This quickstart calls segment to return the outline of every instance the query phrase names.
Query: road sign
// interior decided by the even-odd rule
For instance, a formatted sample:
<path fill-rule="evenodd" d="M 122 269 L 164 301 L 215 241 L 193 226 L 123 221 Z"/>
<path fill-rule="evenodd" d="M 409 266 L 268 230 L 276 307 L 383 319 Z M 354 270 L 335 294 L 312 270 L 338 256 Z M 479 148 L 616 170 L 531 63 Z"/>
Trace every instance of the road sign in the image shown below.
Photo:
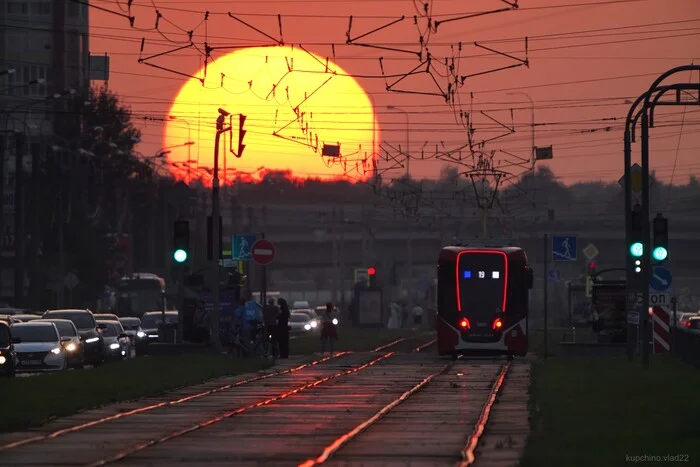
<path fill-rule="evenodd" d="M 589 261 L 594 259 L 594 258 L 598 256 L 599 252 L 599 250 L 591 243 L 590 243 L 582 250 L 585 256 Z"/>
<path fill-rule="evenodd" d="M 639 325 L 639 312 L 635 311 L 629 311 L 627 314 L 627 323 L 635 325 Z"/>
<path fill-rule="evenodd" d="M 662 267 L 655 267 L 652 272 L 649 284 L 650 288 L 656 291 L 662 292 L 668 290 L 672 282 L 672 275 L 669 269 Z"/>
<path fill-rule="evenodd" d="M 231 243 L 231 256 L 233 260 L 248 260 L 252 259 L 252 252 L 251 250 L 253 245 L 256 241 L 256 235 L 245 234 L 247 235 L 233 235 Z"/>
<path fill-rule="evenodd" d="M 670 319 L 671 313 L 668 307 L 664 306 L 654 306 L 652 314 L 653 344 L 653 349 L 655 354 L 660 353 L 668 353 L 670 349 Z"/>
<path fill-rule="evenodd" d="M 669 293 L 661 292 L 650 292 L 649 297 L 649 305 L 654 306 L 667 306 L 671 304 L 670 295 Z"/>
<path fill-rule="evenodd" d="M 638 194 L 641 192 L 642 178 L 642 169 L 638 163 L 634 163 L 630 169 L 631 179 L 631 185 L 633 193 Z M 619 179 L 618 183 L 624 188 L 624 183 L 625 179 L 624 175 Z"/>
<path fill-rule="evenodd" d="M 557 282 L 561 279 L 561 275 L 559 270 L 557 269 L 550 269 L 548 272 L 548 280 L 552 282 Z"/>
<path fill-rule="evenodd" d="M 552 235 L 552 261 L 577 261 L 577 237 L 573 235 Z"/>
<path fill-rule="evenodd" d="M 275 256 L 275 247 L 273 243 L 268 240 L 264 239 L 260 239 L 253 244 L 252 249 L 252 257 L 255 262 L 261 265 L 266 265 L 272 262 Z"/>

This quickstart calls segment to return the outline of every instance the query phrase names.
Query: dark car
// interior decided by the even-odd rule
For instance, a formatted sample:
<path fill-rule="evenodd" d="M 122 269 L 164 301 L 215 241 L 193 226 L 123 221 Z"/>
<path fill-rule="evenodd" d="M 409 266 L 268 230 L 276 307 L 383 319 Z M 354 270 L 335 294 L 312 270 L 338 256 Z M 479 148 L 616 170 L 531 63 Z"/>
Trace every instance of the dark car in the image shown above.
<path fill-rule="evenodd" d="M 158 342 L 160 338 L 160 329 L 164 313 L 165 314 L 165 324 L 171 326 L 177 326 L 178 322 L 178 311 L 166 311 L 165 313 L 159 311 L 145 312 L 141 319 L 141 327 L 142 331 L 145 335 L 143 339 L 137 339 L 137 352 L 141 351 L 141 346 L 147 343 Z"/>
<path fill-rule="evenodd" d="M 62 340 L 62 345 L 66 355 L 68 367 L 81 369 L 84 365 L 84 344 L 76 327 L 71 320 L 54 318 L 50 319 L 43 318 L 33 322 L 42 322 L 46 321 L 54 323 Z"/>
<path fill-rule="evenodd" d="M 0 376 L 14 376 L 16 363 L 16 353 L 14 348 L 9 325 L 4 322 L 0 321 Z"/>
<path fill-rule="evenodd" d="M 82 341 L 84 345 L 84 363 L 90 365 L 101 365 L 104 361 L 104 342 L 101 332 L 101 328 L 97 323 L 93 315 L 89 310 L 83 309 L 64 309 L 60 310 L 49 310 L 44 313 L 42 319 L 66 319 L 72 321 L 77 329 Z"/>

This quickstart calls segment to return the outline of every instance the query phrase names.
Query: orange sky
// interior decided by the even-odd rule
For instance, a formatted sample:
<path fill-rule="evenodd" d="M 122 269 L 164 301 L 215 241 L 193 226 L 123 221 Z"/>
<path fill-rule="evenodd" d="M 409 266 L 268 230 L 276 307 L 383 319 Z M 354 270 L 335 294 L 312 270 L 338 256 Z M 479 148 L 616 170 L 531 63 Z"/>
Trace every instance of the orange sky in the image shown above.
<path fill-rule="evenodd" d="M 674 66 L 700 62 L 700 11 L 697 0 L 588 1 L 584 0 L 521 0 L 519 10 L 443 24 L 429 38 L 429 48 L 436 61 L 452 56 L 451 47 L 476 41 L 524 59 L 524 36 L 529 36 L 529 68 L 521 67 L 466 79 L 458 94 L 464 111 L 470 111 L 477 141 L 499 134 L 498 126 L 480 111 L 508 126 L 514 125 L 515 132 L 484 147 L 526 157 L 530 146 L 530 104 L 525 96 L 507 93 L 525 90 L 535 102 L 536 146 L 554 145 L 554 161 L 549 165 L 565 184 L 581 180 L 617 180 L 622 174 L 622 127 L 629 105 L 624 102 L 643 93 L 657 75 Z M 138 63 L 141 38 L 146 38 L 145 54 L 174 49 L 187 40 L 186 32 L 194 29 L 193 40 L 202 50 L 206 35 L 209 45 L 258 45 L 270 43 L 264 36 L 225 15 L 230 7 L 241 19 L 275 37 L 279 36 L 277 15 L 282 14 L 283 38 L 286 44 L 301 44 L 319 56 L 332 56 L 334 46 L 337 63 L 358 80 L 376 104 L 384 148 L 406 145 L 406 115 L 387 109 L 389 105 L 404 109 L 409 116 L 411 154 L 431 154 L 437 145 L 448 150 L 466 143 L 466 132 L 456 121 L 455 112 L 441 97 L 388 92 L 377 58 L 382 57 L 385 73 L 399 75 L 419 65 L 416 55 L 344 45 L 349 15 L 353 15 L 353 36 L 365 32 L 406 15 L 406 20 L 361 40 L 366 43 L 418 50 L 418 27 L 412 23 L 417 11 L 412 0 L 242 0 L 232 1 L 134 0 L 132 10 L 136 26 L 130 29 L 127 19 L 91 9 L 91 53 L 111 55 L 110 85 L 131 107 L 144 136 L 138 150 L 151 155 L 162 147 L 163 123 L 156 121 L 144 121 L 144 117 L 163 118 L 186 78 Z M 700 148 L 700 107 L 675 108 L 658 112 L 657 123 L 666 127 L 652 129 L 652 167 L 663 180 L 684 183 L 700 166 L 692 157 Z M 458 74 L 463 75 L 517 63 L 470 45 L 463 45 Z M 432 0 L 432 18 L 440 20 L 475 11 L 501 8 L 506 5 L 500 1 Z M 202 63 L 202 54 L 189 48 L 152 62 L 188 75 L 196 73 Z M 445 162 L 428 160 L 410 163 L 413 177 L 436 177 Z M 427 73 L 404 79 L 403 89 L 424 92 L 437 90 Z M 121 12 L 127 1 L 97 1 L 102 6 Z M 448 80 L 434 74 L 444 90 Z M 155 5 L 162 15 L 157 31 Z M 199 121 L 210 125 L 215 115 Z M 203 24 L 205 10 L 210 11 L 209 20 Z M 192 153 L 206 148 L 192 147 Z M 496 156 L 501 161 L 512 156 Z M 222 53 L 214 51 L 214 60 Z"/>

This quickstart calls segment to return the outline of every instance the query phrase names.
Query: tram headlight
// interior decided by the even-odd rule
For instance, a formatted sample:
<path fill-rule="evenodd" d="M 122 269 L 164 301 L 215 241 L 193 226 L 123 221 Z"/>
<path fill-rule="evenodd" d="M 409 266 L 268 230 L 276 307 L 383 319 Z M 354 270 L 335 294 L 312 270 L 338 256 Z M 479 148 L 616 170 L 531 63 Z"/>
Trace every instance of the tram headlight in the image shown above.
<path fill-rule="evenodd" d="M 468 319 L 466 318 L 462 318 L 459 323 L 460 328 L 464 330 L 469 330 L 470 328 L 470 323 Z"/>

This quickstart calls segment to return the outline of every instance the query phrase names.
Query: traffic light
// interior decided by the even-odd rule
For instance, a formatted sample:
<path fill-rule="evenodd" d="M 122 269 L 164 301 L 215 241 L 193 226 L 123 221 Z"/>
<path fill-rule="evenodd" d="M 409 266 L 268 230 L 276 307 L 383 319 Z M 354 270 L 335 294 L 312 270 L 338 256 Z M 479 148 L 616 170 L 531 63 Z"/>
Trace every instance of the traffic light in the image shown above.
<path fill-rule="evenodd" d="M 643 231 L 643 217 L 641 211 L 638 209 L 634 209 L 631 214 L 632 221 L 629 251 L 633 258 L 641 258 L 644 254 Z"/>
<path fill-rule="evenodd" d="M 662 262 L 666 260 L 668 255 L 668 220 L 660 214 L 657 214 L 652 223 L 653 236 L 652 253 L 652 258 L 658 262 Z"/>
<path fill-rule="evenodd" d="M 377 272 L 375 267 L 368 267 L 367 271 L 368 275 L 368 285 L 371 289 L 372 288 L 376 286 L 376 272 Z"/>
<path fill-rule="evenodd" d="M 190 232 L 189 227 L 189 221 L 183 220 L 179 220 L 174 222 L 173 235 L 173 259 L 178 263 L 184 263 L 189 259 L 190 244 L 190 240 L 189 236 Z"/>
<path fill-rule="evenodd" d="M 592 260 L 588 262 L 588 275 L 592 277 L 594 277 L 596 274 L 596 262 Z"/>
<path fill-rule="evenodd" d="M 243 152 L 246 146 L 243 143 L 244 137 L 247 131 L 243 129 L 246 118 L 246 116 L 241 114 L 239 117 L 239 129 L 238 148 L 238 152 L 235 154 L 238 158 L 242 157 Z"/>

